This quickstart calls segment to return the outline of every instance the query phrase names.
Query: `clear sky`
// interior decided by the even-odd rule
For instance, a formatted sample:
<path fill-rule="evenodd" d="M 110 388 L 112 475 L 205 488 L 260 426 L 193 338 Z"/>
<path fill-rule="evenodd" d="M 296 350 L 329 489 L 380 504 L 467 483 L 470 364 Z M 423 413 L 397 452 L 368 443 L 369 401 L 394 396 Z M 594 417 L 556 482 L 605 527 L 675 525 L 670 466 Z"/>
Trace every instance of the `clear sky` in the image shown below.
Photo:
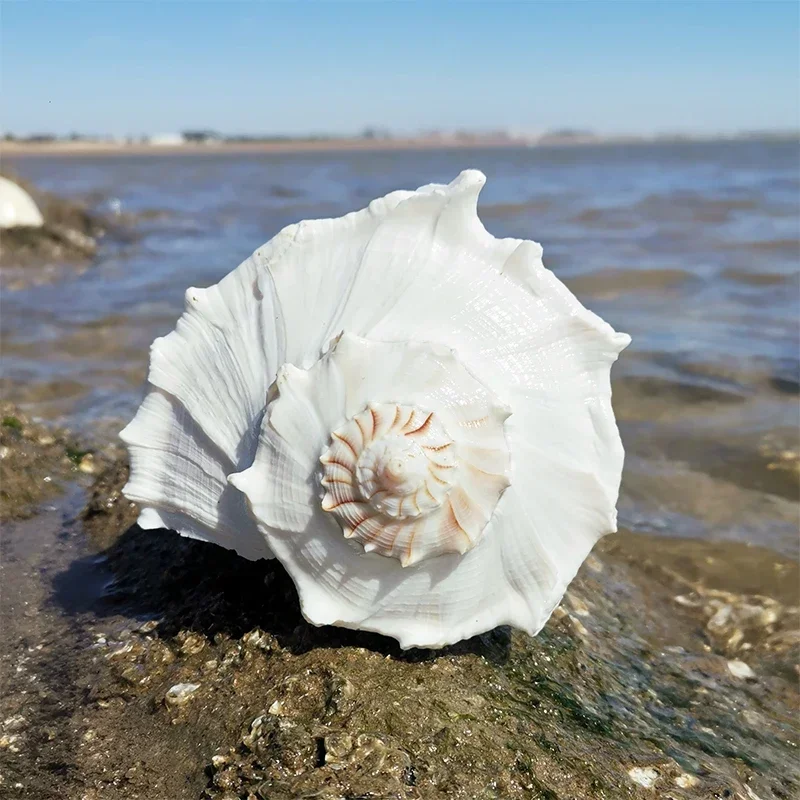
<path fill-rule="evenodd" d="M 800 4 L 792 0 L 613 1 L 505 2 L 253 2 L 113 2 L 0 0 L 0 127 L 16 134 L 75 131 L 121 135 L 210 128 L 229 133 L 357 132 L 366 125 L 387 126 L 398 133 L 430 128 L 511 129 L 536 131 L 556 127 L 590 128 L 602 133 L 676 131 L 705 133 L 800 127 Z"/>

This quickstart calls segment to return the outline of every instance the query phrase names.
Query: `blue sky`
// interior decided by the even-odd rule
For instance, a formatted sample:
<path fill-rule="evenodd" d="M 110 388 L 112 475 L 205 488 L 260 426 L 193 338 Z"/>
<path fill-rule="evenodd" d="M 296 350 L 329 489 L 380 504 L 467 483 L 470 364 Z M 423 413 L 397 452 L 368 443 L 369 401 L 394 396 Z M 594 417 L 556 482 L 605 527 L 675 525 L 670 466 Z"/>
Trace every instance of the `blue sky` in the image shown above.
<path fill-rule="evenodd" d="M 0 127 L 16 133 L 77 131 L 123 135 L 209 127 L 228 133 L 356 132 L 367 125 L 387 126 L 399 132 L 430 128 L 509 128 L 534 131 L 556 127 L 579 127 L 604 132 L 709 132 L 800 127 L 800 6 L 793 1 L 706 0 L 699 2 L 564 0 L 557 2 L 230 2 L 111 2 L 0 1 Z"/>

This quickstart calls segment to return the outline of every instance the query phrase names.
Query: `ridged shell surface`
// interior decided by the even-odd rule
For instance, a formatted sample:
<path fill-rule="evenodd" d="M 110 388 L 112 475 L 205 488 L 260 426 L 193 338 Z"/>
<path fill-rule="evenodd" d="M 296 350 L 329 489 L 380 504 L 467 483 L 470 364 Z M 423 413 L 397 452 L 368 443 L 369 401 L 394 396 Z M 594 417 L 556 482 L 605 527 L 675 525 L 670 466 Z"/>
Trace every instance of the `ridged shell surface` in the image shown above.
<path fill-rule="evenodd" d="M 125 494 L 142 505 L 141 525 L 168 528 L 230 548 L 249 558 L 278 557 L 294 579 L 307 620 L 375 631 L 396 637 L 403 647 L 445 645 L 505 623 L 535 633 L 542 627 L 596 540 L 614 529 L 623 452 L 610 403 L 610 367 L 629 340 L 584 308 L 542 263 L 540 246 L 531 241 L 492 238 L 479 222 L 475 205 L 485 177 L 469 170 L 448 185 L 428 185 L 414 192 L 395 192 L 344 218 L 306 222 L 288 227 L 215 286 L 187 291 L 187 308 L 175 331 L 152 345 L 148 396 L 123 435 L 130 449 L 132 472 Z"/>

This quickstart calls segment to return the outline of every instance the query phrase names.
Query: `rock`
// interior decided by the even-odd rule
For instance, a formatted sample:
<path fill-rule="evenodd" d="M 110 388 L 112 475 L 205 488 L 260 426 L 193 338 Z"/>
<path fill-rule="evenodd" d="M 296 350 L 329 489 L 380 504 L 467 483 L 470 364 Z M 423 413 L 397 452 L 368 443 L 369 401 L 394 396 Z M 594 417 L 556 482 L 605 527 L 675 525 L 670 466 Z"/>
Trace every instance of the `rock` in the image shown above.
<path fill-rule="evenodd" d="M 15 177 L 0 177 L 0 229 L 4 230 L 0 242 L 0 267 L 21 267 L 26 269 L 51 265 L 55 263 L 84 264 L 96 254 L 98 239 L 104 235 L 107 229 L 118 230 L 99 215 L 89 210 L 79 203 L 37 190 Z M 24 194 L 33 205 L 37 216 L 31 216 L 29 207 L 24 218 L 29 222 L 17 222 L 12 225 L 3 225 L 4 215 L 7 223 L 20 218 L 15 204 L 8 186 L 13 187 Z M 26 285 L 24 278 L 18 277 L 13 286 L 21 288 Z"/>
<path fill-rule="evenodd" d="M 641 786 L 648 789 L 653 787 L 659 779 L 660 775 L 659 771 L 651 767 L 635 767 L 628 770 L 628 774 L 631 780 Z"/>
<path fill-rule="evenodd" d="M 192 632 L 182 631 L 176 638 L 180 652 L 185 656 L 193 655 L 201 652 L 206 646 L 206 638 L 200 634 Z"/>
<path fill-rule="evenodd" d="M 273 637 L 261 630 L 257 628 L 244 635 L 242 641 L 246 647 L 268 651 L 274 648 L 276 644 Z"/>
<path fill-rule="evenodd" d="M 325 764 L 329 764 L 333 765 L 341 762 L 344 758 L 350 754 L 353 749 L 353 742 L 352 738 L 349 734 L 340 732 L 330 734 L 324 738 L 325 752 Z"/>
<path fill-rule="evenodd" d="M 734 677 L 743 679 L 754 678 L 755 674 L 751 668 L 744 662 L 737 660 L 727 661 L 727 667 L 729 671 Z"/>
<path fill-rule="evenodd" d="M 536 637 L 501 629 L 444 651 L 400 651 L 391 641 L 365 633 L 309 626 L 304 620 L 290 580 L 276 561 L 249 562 L 213 545 L 131 525 L 136 509 L 120 508 L 119 490 L 128 473 L 121 463 L 99 475 L 85 518 L 116 588 L 111 620 L 101 628 L 109 646 L 91 651 L 75 685 L 91 688 L 93 702 L 80 705 L 81 732 L 97 731 L 70 768 L 105 800 L 138 796 L 158 800 L 187 796 L 216 800 L 224 798 L 363 797 L 440 800 L 606 797 L 747 797 L 747 781 L 759 797 L 794 797 L 800 790 L 800 770 L 793 763 L 795 684 L 774 668 L 776 653 L 786 646 L 796 619 L 790 607 L 797 572 L 777 571 L 787 590 L 770 598 L 703 585 L 697 576 L 684 580 L 676 567 L 668 574 L 662 539 L 618 535 L 605 540 L 571 587 L 562 608 Z M 758 682 L 733 678 L 728 661 L 757 664 Z M 31 742 L 28 728 L 21 735 L 15 760 L 23 762 Z M 33 715 L 22 705 L 4 710 L 2 718 Z M 142 633 L 142 620 L 155 618 L 159 626 Z M 102 656 L 114 647 L 126 649 L 108 660 Z M 710 629 L 707 624 L 724 607 L 730 607 Z M 134 786 L 127 771 L 138 763 Z M 693 544 L 681 541 L 681 559 Z M 737 628 L 745 637 L 730 645 Z M 124 625 L 135 632 L 123 641 Z"/>
<path fill-rule="evenodd" d="M 681 788 L 693 788 L 699 784 L 699 779 L 692 775 L 687 773 L 683 773 L 674 778 L 674 783 Z"/>
<path fill-rule="evenodd" d="M 82 457 L 78 463 L 78 469 L 82 472 L 88 474 L 94 474 L 97 470 L 97 466 L 93 454 L 88 453 Z"/>
<path fill-rule="evenodd" d="M 200 687 L 200 684 L 186 683 L 179 683 L 171 687 L 165 695 L 165 699 L 168 704 L 178 706 L 187 703 Z"/>

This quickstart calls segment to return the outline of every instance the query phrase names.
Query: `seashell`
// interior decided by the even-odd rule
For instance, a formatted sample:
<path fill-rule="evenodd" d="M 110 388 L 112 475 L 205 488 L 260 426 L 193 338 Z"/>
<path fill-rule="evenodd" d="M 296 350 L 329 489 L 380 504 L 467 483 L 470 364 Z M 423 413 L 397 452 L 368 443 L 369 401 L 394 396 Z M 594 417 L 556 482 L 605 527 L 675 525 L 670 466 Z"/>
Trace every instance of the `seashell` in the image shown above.
<path fill-rule="evenodd" d="M 122 435 L 131 453 L 131 477 L 123 492 L 142 506 L 141 527 L 164 528 L 227 547 L 248 558 L 278 557 L 293 577 L 306 620 L 395 636 L 403 647 L 439 647 L 507 623 L 535 635 L 546 622 L 597 539 L 614 530 L 623 451 L 611 406 L 610 367 L 630 340 L 589 311 L 543 266 L 538 243 L 492 237 L 477 219 L 477 199 L 485 177 L 468 170 L 451 183 L 395 192 L 344 218 L 302 222 L 284 229 L 214 287 L 187 290 L 185 312 L 173 332 L 152 344 L 148 396 Z"/>
<path fill-rule="evenodd" d="M 29 194 L 19 185 L 4 177 L 0 177 L 0 229 L 6 229 L 16 227 L 40 227 L 45 223 L 38 206 Z"/>

